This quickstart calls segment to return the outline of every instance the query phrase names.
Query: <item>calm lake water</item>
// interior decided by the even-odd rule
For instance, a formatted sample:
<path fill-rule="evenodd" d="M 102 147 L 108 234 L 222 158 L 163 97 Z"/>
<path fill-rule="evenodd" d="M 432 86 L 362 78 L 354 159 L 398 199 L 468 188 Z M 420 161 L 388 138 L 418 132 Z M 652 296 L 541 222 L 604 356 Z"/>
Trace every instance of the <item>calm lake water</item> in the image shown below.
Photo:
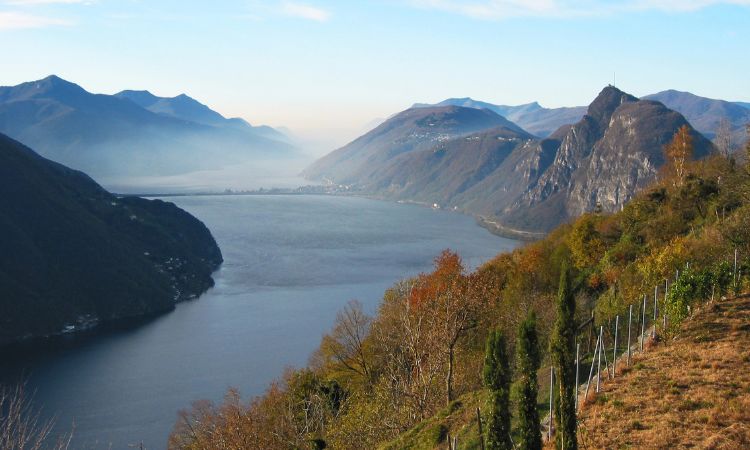
<path fill-rule="evenodd" d="M 466 216 L 414 206 L 356 198 L 316 196 L 214 196 L 167 198 L 198 217 L 210 228 L 224 254 L 225 263 L 215 274 L 216 286 L 199 299 L 178 305 L 175 311 L 140 325 L 49 344 L 3 360 L 0 375 L 5 381 L 24 373 L 45 416 L 56 415 L 59 430 L 67 430 L 75 423 L 74 448 L 124 448 L 142 441 L 148 449 L 164 449 L 178 411 L 199 398 L 220 401 L 229 386 L 238 388 L 245 398 L 263 393 L 269 382 L 289 366 L 302 366 L 331 325 L 338 310 L 350 299 L 359 299 L 374 313 L 384 290 L 399 279 L 430 269 L 433 258 L 445 247 L 459 251 L 470 268 L 513 246 L 518 242 L 491 235 Z"/>

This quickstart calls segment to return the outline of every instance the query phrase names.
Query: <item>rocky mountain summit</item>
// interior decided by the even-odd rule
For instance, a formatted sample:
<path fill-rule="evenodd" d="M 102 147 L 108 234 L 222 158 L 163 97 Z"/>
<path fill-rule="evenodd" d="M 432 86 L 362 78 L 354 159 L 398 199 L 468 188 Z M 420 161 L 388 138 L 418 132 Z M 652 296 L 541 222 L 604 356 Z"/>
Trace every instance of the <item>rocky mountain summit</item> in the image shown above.
<path fill-rule="evenodd" d="M 651 182 L 664 162 L 663 149 L 682 125 L 690 127 L 695 147 L 695 157 L 703 157 L 711 151 L 713 145 L 692 127 L 682 115 L 655 101 L 642 100 L 608 85 L 590 105 L 584 115 L 576 124 L 562 126 L 545 139 L 537 138 L 488 109 L 478 109 L 470 116 L 462 106 L 452 106 L 451 114 L 433 115 L 439 107 L 410 109 L 392 118 L 371 132 L 316 162 L 305 174 L 310 178 L 354 185 L 363 192 L 389 199 L 414 201 L 477 215 L 504 230 L 521 230 L 531 232 L 545 232 L 568 219 L 593 210 L 616 211 L 631 198 L 637 190 Z M 420 135 L 414 125 L 421 119 L 405 123 L 405 117 L 428 117 L 427 130 L 438 130 L 435 135 Z M 475 118 L 484 111 L 483 117 L 493 113 L 493 127 Z"/>

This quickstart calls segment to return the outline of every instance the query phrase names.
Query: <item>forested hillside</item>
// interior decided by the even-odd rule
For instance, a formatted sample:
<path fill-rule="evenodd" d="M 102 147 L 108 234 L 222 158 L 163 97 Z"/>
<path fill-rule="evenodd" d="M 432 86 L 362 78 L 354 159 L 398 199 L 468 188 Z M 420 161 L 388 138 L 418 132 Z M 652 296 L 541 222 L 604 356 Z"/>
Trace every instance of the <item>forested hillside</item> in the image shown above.
<path fill-rule="evenodd" d="M 180 416 L 170 441 L 170 448 L 193 449 L 206 448 L 219 441 L 230 448 L 316 448 L 361 449 L 381 446 L 427 448 L 446 446 L 446 436 L 464 425 L 451 416 L 466 403 L 488 409 L 482 375 L 485 364 L 485 344 L 491 332 L 507 336 L 510 371 L 517 371 L 515 338 L 520 325 L 531 311 L 535 312 L 542 368 L 552 363 L 548 344 L 557 315 L 556 309 L 561 267 L 569 267 L 570 289 L 575 301 L 575 322 L 581 324 L 595 312 L 595 325 L 604 325 L 680 269 L 682 282 L 671 285 L 666 306 L 674 330 L 699 300 L 714 293 L 739 292 L 747 288 L 750 260 L 750 166 L 718 155 L 692 162 L 694 147 L 689 128 L 682 126 L 660 156 L 665 162 L 654 181 L 614 214 L 592 211 L 556 228 L 546 238 L 497 257 L 471 273 L 466 270 L 459 255 L 447 250 L 435 259 L 434 271 L 397 283 L 385 293 L 378 312 L 371 318 L 356 301 L 349 304 L 340 314 L 306 368 L 290 370 L 270 386 L 266 394 L 247 403 L 233 390 L 220 406 L 201 401 Z M 731 283 L 730 257 L 736 248 L 740 256 L 737 282 Z M 518 422 L 514 422 L 513 434 L 518 433 Z"/>
<path fill-rule="evenodd" d="M 103 189 L 85 174 L 43 158 L 18 142 L 0 134 L 0 316 L 0 346 L 18 340 L 86 329 L 98 323 L 116 319 L 141 317 L 171 310 L 178 301 L 196 297 L 213 285 L 212 273 L 222 262 L 221 252 L 211 234 L 202 222 L 171 203 L 132 197 L 119 198 Z"/>

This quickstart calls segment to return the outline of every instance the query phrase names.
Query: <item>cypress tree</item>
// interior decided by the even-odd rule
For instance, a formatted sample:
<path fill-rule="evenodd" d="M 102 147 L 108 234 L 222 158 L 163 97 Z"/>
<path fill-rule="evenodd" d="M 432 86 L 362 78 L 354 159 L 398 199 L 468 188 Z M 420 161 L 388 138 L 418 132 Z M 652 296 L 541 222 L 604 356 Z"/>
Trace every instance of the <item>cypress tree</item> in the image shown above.
<path fill-rule="evenodd" d="M 516 397 L 518 404 L 518 417 L 520 437 L 519 450 L 538 450 L 542 448 L 539 413 L 537 409 L 538 386 L 537 373 L 540 367 L 541 359 L 536 324 L 536 315 L 532 311 L 520 325 L 518 331 L 516 350 L 516 369 L 518 373 L 518 379 L 516 385 Z"/>
<path fill-rule="evenodd" d="M 570 285 L 570 276 L 566 263 L 562 267 L 558 295 L 557 317 L 551 342 L 551 355 L 558 379 L 557 402 L 555 419 L 557 448 L 564 450 L 577 450 L 576 427 L 575 394 L 575 300 Z"/>
<path fill-rule="evenodd" d="M 505 338 L 501 330 L 492 330 L 489 335 L 487 341 L 483 376 L 485 385 L 490 391 L 490 414 L 487 426 L 487 450 L 504 450 L 513 448 L 510 436 L 511 429 L 510 425 L 509 392 L 511 377 Z"/>

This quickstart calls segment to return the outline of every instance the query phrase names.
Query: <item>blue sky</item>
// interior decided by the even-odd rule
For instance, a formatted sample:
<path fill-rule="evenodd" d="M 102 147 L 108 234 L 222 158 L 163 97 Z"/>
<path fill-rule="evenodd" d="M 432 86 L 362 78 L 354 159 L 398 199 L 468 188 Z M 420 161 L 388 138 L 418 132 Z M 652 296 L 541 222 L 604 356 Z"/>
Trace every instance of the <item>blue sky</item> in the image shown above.
<path fill-rule="evenodd" d="M 368 121 L 407 108 L 410 104 L 467 96 L 496 103 L 517 104 L 537 100 L 545 106 L 587 105 L 616 73 L 618 87 L 639 96 L 674 87 L 708 97 L 750 101 L 750 0 L 624 0 L 598 1 L 536 0 L 268 0 L 188 1 L 88 0 L 0 0 L 0 50 L 3 56 L 0 84 L 11 85 L 56 73 L 94 92 L 113 93 L 123 89 L 147 89 L 158 95 L 170 96 L 185 92 L 229 116 L 242 116 L 252 123 L 284 125 L 303 134 L 339 143 L 357 134 Z"/>

